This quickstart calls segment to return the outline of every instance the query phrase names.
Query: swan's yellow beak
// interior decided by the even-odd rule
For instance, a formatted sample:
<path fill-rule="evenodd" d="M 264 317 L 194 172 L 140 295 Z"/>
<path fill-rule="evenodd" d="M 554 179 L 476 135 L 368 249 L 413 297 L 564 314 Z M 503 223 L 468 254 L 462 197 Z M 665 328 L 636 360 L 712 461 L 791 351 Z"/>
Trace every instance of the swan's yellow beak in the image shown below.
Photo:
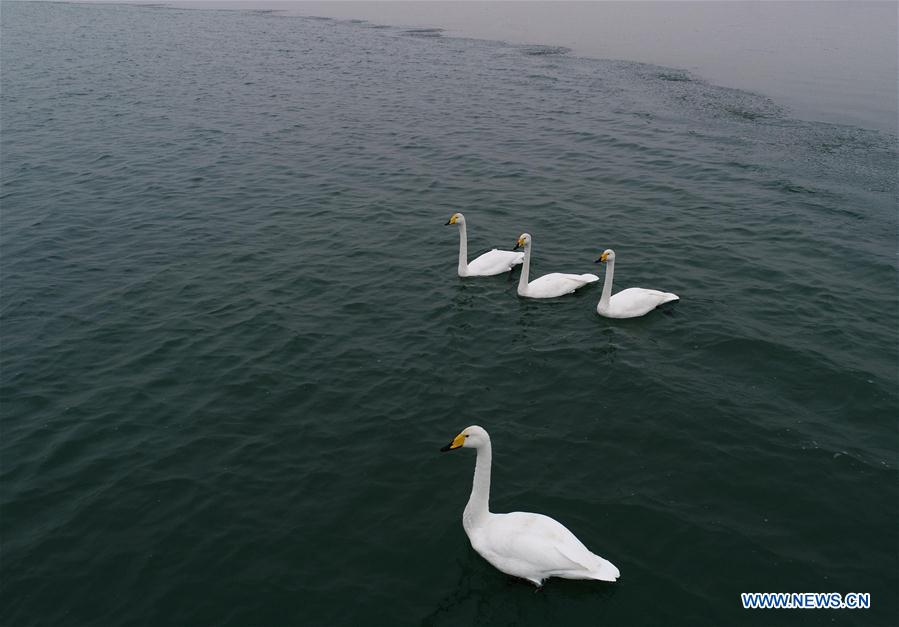
<path fill-rule="evenodd" d="M 608 257 L 608 253 L 604 253 L 606 252 L 602 253 L 598 260 L 598 262 L 602 263 L 606 262 Z"/>
<path fill-rule="evenodd" d="M 446 224 L 448 225 L 452 225 L 457 224 L 458 220 L 458 214 L 453 214 L 449 220 Z"/>
<path fill-rule="evenodd" d="M 465 441 L 465 436 L 462 432 L 453 439 L 451 443 L 439 449 L 444 452 L 458 448 L 462 447 Z"/>
<path fill-rule="evenodd" d="M 517 250 L 525 245 L 525 240 L 524 242 L 523 238 L 519 238 L 516 243 L 515 248 L 514 246 L 513 250 Z"/>

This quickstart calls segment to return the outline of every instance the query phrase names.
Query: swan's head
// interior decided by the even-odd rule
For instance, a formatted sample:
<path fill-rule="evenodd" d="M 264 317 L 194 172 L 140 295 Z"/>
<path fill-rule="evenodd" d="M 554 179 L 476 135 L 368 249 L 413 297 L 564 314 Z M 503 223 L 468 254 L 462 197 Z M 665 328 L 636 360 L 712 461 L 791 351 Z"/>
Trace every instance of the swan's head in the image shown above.
<path fill-rule="evenodd" d="M 512 250 L 517 250 L 520 248 L 527 248 L 531 243 L 531 237 L 529 233 L 524 233 L 519 236 L 516 245 Z"/>
<path fill-rule="evenodd" d="M 464 447 L 473 448 L 478 448 L 490 443 L 489 434 L 480 426 L 473 425 L 466 428 L 455 437 L 451 443 L 439 449 L 444 452 L 455 449 Z"/>
<path fill-rule="evenodd" d="M 607 249 L 601 254 L 599 258 L 595 260 L 595 263 L 603 263 L 613 261 L 615 260 L 615 252 L 611 249 Z"/>
<path fill-rule="evenodd" d="M 465 223 L 465 219 L 462 213 L 457 212 L 452 215 L 446 224 L 447 225 L 454 225 L 458 224 L 460 225 Z"/>

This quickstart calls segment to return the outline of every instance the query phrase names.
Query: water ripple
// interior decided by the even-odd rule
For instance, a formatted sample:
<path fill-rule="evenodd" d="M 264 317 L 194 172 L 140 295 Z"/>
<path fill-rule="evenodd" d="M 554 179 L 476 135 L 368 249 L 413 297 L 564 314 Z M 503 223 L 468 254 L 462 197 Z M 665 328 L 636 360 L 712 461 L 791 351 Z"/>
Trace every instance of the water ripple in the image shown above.
<path fill-rule="evenodd" d="M 717 87 L 671 67 L 577 58 L 564 49 L 452 38 L 442 31 L 237 11 L 11 2 L 2 9 L 2 320 L 0 496 L 4 589 L 3 624 L 308 624 L 583 623 L 601 614 L 611 623 L 740 623 L 734 603 L 740 589 L 871 590 L 878 604 L 863 620 L 882 625 L 895 615 L 896 543 L 895 384 L 895 137 L 854 128 L 801 122 L 765 96 Z M 473 422 L 488 426 L 496 444 L 493 507 L 551 512 L 623 569 L 620 587 L 557 581 L 540 594 L 499 574 L 470 550 L 459 521 L 470 484 L 472 457 L 436 452 L 459 429 Z M 534 272 L 596 272 L 596 254 L 610 246 L 619 253 L 616 285 L 667 289 L 682 295 L 678 305 L 638 320 L 613 321 L 595 315 L 599 284 L 556 302 L 532 302 L 515 296 L 517 274 L 464 282 L 454 275 L 459 234 L 443 223 L 459 209 L 469 217 L 470 252 L 511 247 L 522 230 L 535 234 Z"/>

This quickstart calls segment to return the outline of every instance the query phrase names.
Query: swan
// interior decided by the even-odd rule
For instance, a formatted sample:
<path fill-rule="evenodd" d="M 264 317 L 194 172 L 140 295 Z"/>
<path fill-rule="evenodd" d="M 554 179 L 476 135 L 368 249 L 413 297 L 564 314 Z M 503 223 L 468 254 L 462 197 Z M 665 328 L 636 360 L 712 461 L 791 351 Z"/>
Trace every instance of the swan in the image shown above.
<path fill-rule="evenodd" d="M 628 288 L 619 292 L 612 296 L 611 292 L 613 280 L 615 257 L 615 252 L 607 248 L 595 262 L 600 263 L 606 263 L 605 279 L 600 300 L 597 306 L 597 312 L 602 316 L 612 318 L 630 318 L 643 316 L 663 303 L 680 300 L 676 294 L 641 288 Z"/>
<path fill-rule="evenodd" d="M 524 232 L 519 238 L 514 250 L 524 247 L 524 263 L 519 282 L 517 292 L 519 296 L 534 298 L 552 298 L 562 296 L 573 292 L 586 284 L 598 281 L 599 277 L 593 274 L 577 274 L 551 273 L 540 277 L 529 283 L 529 271 L 532 241 L 530 234 Z"/>
<path fill-rule="evenodd" d="M 500 571 L 529 581 L 540 587 L 545 579 L 551 577 L 616 581 L 620 574 L 618 568 L 603 558 L 591 552 L 569 530 L 556 520 L 541 514 L 521 512 L 498 514 L 489 512 L 489 496 L 492 452 L 490 437 L 482 427 L 474 425 L 466 428 L 440 451 L 447 451 L 465 447 L 476 449 L 477 453 L 472 491 L 463 513 L 463 527 L 474 550 Z"/>
<path fill-rule="evenodd" d="M 494 249 L 481 255 L 469 263 L 467 259 L 467 234 L 464 214 L 456 212 L 451 216 L 446 225 L 459 225 L 460 239 L 458 273 L 459 277 L 482 276 L 491 276 L 509 272 L 514 266 L 522 263 L 524 258 L 523 253 Z"/>

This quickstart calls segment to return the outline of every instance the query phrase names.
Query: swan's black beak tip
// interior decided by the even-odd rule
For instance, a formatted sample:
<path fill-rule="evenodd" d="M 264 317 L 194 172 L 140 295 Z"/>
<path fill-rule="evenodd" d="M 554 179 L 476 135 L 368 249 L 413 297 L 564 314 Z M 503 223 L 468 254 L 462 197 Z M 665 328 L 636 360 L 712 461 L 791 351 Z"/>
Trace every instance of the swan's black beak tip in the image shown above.
<path fill-rule="evenodd" d="M 452 224 L 451 220 L 450 220 L 446 222 L 445 225 L 450 225 Z"/>
<path fill-rule="evenodd" d="M 596 263 L 601 263 L 603 262 L 602 258 L 598 258 L 593 262 Z"/>
<path fill-rule="evenodd" d="M 518 244 L 517 244 L 513 247 L 512 251 L 516 251 L 520 249 L 522 247 Z"/>
<path fill-rule="evenodd" d="M 440 452 L 446 452 L 452 450 L 451 447 L 451 443 L 440 448 Z"/>

